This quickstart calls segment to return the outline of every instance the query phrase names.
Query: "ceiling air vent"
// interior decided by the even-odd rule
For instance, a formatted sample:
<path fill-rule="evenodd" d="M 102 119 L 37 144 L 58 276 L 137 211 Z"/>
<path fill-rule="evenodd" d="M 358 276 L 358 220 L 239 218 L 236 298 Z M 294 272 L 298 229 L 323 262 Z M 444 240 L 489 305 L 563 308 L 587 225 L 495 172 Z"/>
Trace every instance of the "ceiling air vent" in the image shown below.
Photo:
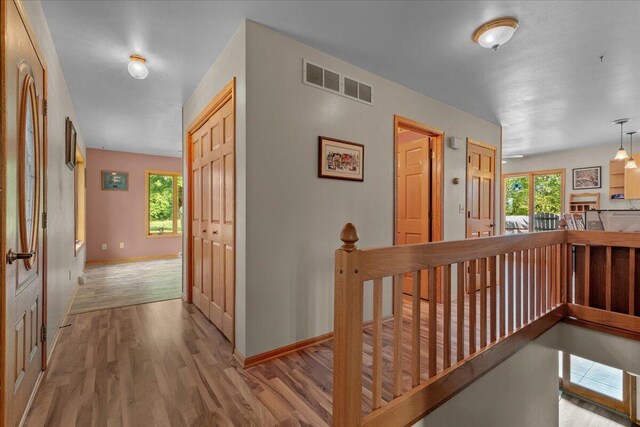
<path fill-rule="evenodd" d="M 335 93 L 340 94 L 340 84 L 341 76 L 337 73 L 312 63 L 305 61 L 303 71 L 303 82 L 307 84 L 322 88 Z"/>
<path fill-rule="evenodd" d="M 323 89 L 333 93 L 342 95 L 348 98 L 372 105 L 372 86 L 347 77 L 343 77 L 338 73 L 325 68 L 319 65 L 303 60 L 303 83 Z"/>

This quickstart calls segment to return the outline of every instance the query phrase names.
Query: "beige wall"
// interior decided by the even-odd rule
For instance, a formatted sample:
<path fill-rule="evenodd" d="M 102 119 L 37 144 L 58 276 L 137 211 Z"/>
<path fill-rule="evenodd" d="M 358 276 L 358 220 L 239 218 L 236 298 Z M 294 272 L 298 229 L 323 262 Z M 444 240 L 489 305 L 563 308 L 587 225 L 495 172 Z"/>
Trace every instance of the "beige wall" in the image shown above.
<path fill-rule="evenodd" d="M 469 137 L 497 146 L 500 159 L 500 127 L 411 90 L 312 48 L 256 23 L 247 22 L 247 74 L 246 227 L 247 357 L 333 330 L 333 276 L 334 250 L 340 246 L 339 233 L 345 222 L 353 222 L 359 230 L 361 248 L 393 244 L 393 119 L 397 114 L 445 131 L 446 136 Z M 319 134 L 365 144 L 365 180 L 361 183 L 317 178 L 317 141 Z M 466 151 L 445 148 L 444 235 L 446 239 L 464 239 L 465 213 L 458 213 L 458 204 L 465 204 Z M 374 104 L 370 106 L 303 84 L 302 79 L 303 58 L 372 85 Z M 456 187 L 450 183 L 454 176 L 462 179 Z"/>
<path fill-rule="evenodd" d="M 74 252 L 75 241 L 74 230 L 74 214 L 74 174 L 65 164 L 65 118 L 70 116 L 78 133 L 77 144 L 86 159 L 82 135 L 55 48 L 40 3 L 36 1 L 28 1 L 23 4 L 46 60 L 48 75 L 48 144 L 47 192 L 48 196 L 47 217 L 48 228 L 47 269 L 48 286 L 47 301 L 47 328 L 49 332 L 49 353 L 53 348 L 52 343 L 72 298 L 78 277 L 82 275 L 85 261 L 85 252 L 83 248 L 76 256 Z"/>
<path fill-rule="evenodd" d="M 466 388 L 414 425 L 418 427 L 426 426 L 451 427 L 468 426 L 489 427 L 526 427 L 559 426 L 558 376 L 559 364 L 557 347 L 558 331 L 554 328 L 499 365 Z"/>
<path fill-rule="evenodd" d="M 566 178 L 565 187 L 566 205 L 565 210 L 568 210 L 568 199 L 570 193 L 591 192 L 601 192 L 601 209 L 629 209 L 633 205 L 627 200 L 609 200 L 609 165 L 617 151 L 619 144 L 612 143 L 607 145 L 581 149 L 564 151 L 534 156 L 529 156 L 523 159 L 512 159 L 503 165 L 503 173 L 509 173 L 524 172 L 549 169 L 566 169 Z M 591 190 L 572 190 L 572 169 L 592 166 L 602 166 L 602 188 Z M 640 207 L 640 201 L 632 201 L 636 207 Z"/>
<path fill-rule="evenodd" d="M 236 317 L 235 322 L 236 346 L 241 353 L 245 355 L 245 301 L 246 297 L 245 278 L 246 202 L 246 113 L 245 102 L 246 98 L 245 59 L 245 24 L 243 23 L 207 72 L 183 107 L 183 128 L 185 132 L 189 125 L 216 95 L 235 77 L 236 81 L 236 216 Z M 190 165 L 186 164 L 185 157 L 184 170 L 184 185 L 186 190 L 190 176 Z M 184 251 L 188 250 L 188 235 L 184 234 Z M 185 261 L 183 277 L 186 281 L 188 265 Z M 188 208 L 188 201 L 185 196 L 185 213 Z"/>

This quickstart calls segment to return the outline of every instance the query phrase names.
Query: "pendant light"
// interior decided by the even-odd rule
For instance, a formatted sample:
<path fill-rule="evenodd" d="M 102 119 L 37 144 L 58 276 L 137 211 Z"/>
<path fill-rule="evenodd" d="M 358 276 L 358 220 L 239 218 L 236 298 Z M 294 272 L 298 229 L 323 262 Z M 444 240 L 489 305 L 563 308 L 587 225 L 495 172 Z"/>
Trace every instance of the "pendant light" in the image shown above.
<path fill-rule="evenodd" d="M 637 167 L 636 161 L 633 158 L 633 148 L 632 144 L 633 140 L 633 135 L 638 132 L 636 131 L 631 131 L 626 133 L 630 136 L 630 155 L 629 159 L 625 165 L 625 169 L 636 169 Z"/>
<path fill-rule="evenodd" d="M 620 126 L 620 133 L 621 137 L 620 139 L 621 141 L 620 148 L 617 153 L 614 159 L 617 160 L 624 160 L 628 158 L 628 156 L 623 146 L 623 125 L 632 120 L 629 118 L 621 118 L 623 119 L 618 119 L 613 121 L 612 124 L 619 124 Z"/>

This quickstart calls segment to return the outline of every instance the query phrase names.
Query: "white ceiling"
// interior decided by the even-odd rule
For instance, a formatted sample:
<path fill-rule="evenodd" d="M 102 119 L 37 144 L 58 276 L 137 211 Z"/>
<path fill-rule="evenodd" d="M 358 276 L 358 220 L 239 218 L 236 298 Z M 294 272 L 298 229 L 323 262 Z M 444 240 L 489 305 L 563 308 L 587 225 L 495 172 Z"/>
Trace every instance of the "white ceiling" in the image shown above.
<path fill-rule="evenodd" d="M 504 154 L 528 154 L 609 143 L 613 152 L 620 133 L 609 121 L 621 117 L 637 117 L 630 127 L 640 127 L 640 2 L 607 1 L 503 2 L 499 1 L 439 2 L 286 2 L 264 1 L 249 2 L 137 1 L 65 1 L 45 0 L 42 4 L 75 106 L 85 142 L 90 147 L 178 156 L 181 143 L 181 106 L 244 19 L 252 19 L 335 56 L 401 84 L 503 126 Z M 520 20 L 520 28 L 512 40 L 497 52 L 480 48 L 471 41 L 471 34 L 483 22 L 502 16 L 514 16 Z M 141 81 L 129 76 L 126 69 L 130 53 L 140 53 L 148 59 L 149 77 Z"/>

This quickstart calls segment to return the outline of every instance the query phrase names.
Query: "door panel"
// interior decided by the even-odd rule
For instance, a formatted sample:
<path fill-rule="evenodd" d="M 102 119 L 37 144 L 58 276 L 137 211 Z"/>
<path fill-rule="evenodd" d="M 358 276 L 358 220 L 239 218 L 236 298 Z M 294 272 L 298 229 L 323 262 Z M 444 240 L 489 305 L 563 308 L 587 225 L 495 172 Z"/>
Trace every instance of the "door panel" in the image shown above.
<path fill-rule="evenodd" d="M 45 71 L 14 2 L 4 2 L 1 6 L 4 20 L 6 12 L 6 63 L 6 103 L 2 108 L 6 124 L 6 168 L 1 173 L 5 173 L 6 187 L 6 225 L 5 246 L 8 253 L 19 253 L 28 258 L 12 260 L 3 257 L 6 263 L 4 296 L 5 300 L 5 317 L 2 321 L 6 338 L 4 358 L 6 362 L 2 382 L 6 384 L 4 421 L 8 427 L 18 425 L 43 367 L 43 347 L 41 332 L 43 324 L 42 299 L 44 283 L 44 230 L 40 221 L 44 210 L 45 168 L 45 123 L 42 105 L 46 95 L 44 91 Z"/>
<path fill-rule="evenodd" d="M 233 100 L 229 100 L 216 112 L 211 116 L 201 128 L 192 134 L 192 140 L 198 139 L 198 135 L 202 132 L 202 156 L 199 162 L 195 152 L 193 158 L 193 168 L 200 171 L 202 182 L 200 193 L 196 190 L 194 181 L 193 202 L 195 207 L 201 206 L 200 217 L 197 222 L 194 217 L 194 234 L 199 234 L 202 239 L 203 250 L 201 254 L 193 250 L 194 264 L 194 303 L 197 276 L 196 265 L 201 264 L 203 285 L 202 300 L 197 306 L 229 340 L 233 338 L 234 281 L 235 275 L 234 241 L 235 237 L 235 177 Z"/>
<path fill-rule="evenodd" d="M 496 152 L 494 148 L 468 140 L 467 149 L 468 156 L 467 179 L 467 225 L 466 238 L 486 237 L 494 235 L 495 231 L 494 216 L 495 160 Z"/>
<path fill-rule="evenodd" d="M 397 193 L 396 244 L 407 244 L 428 242 L 430 238 L 429 231 L 430 169 L 430 139 L 426 136 L 418 140 L 399 144 L 397 148 Z M 403 281 L 403 292 L 409 294 L 413 294 L 413 279 L 411 274 L 405 274 Z M 427 299 L 428 295 L 428 282 L 425 270 L 421 275 L 421 298 Z"/>

